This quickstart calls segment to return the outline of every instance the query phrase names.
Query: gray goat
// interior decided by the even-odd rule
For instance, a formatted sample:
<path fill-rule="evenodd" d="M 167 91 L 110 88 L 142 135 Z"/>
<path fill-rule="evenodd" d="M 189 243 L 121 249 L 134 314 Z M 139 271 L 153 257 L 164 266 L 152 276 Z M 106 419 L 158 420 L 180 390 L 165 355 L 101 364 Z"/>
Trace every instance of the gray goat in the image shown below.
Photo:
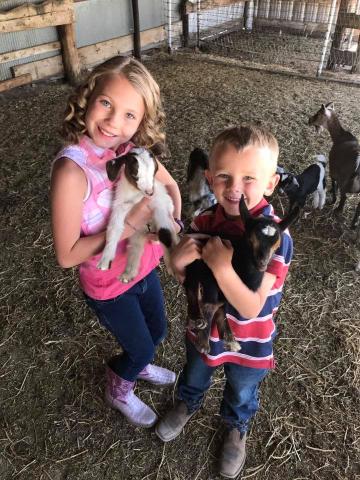
<path fill-rule="evenodd" d="M 322 104 L 319 110 L 310 118 L 308 124 L 314 126 L 318 134 L 323 128 L 329 131 L 333 144 L 329 154 L 329 170 L 332 183 L 332 204 L 336 203 L 336 197 L 337 187 L 340 191 L 340 202 L 335 212 L 340 214 L 343 210 L 347 193 L 360 193 L 360 146 L 356 137 L 342 127 L 335 112 L 333 103 Z M 360 212 L 360 201 L 357 207 L 351 224 L 351 228 L 355 229 L 357 225 Z"/>

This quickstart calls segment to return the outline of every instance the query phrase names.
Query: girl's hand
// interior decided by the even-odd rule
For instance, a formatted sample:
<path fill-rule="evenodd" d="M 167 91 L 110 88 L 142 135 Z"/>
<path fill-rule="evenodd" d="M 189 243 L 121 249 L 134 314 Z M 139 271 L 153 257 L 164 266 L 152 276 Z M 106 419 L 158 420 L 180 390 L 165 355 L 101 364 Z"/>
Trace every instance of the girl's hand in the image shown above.
<path fill-rule="evenodd" d="M 177 279 L 182 283 L 185 278 L 185 267 L 191 263 L 195 260 L 201 258 L 201 254 L 202 246 L 201 242 L 189 236 L 185 235 L 181 240 L 174 248 L 171 253 L 171 265 Z"/>
<path fill-rule="evenodd" d="M 135 230 L 142 230 L 147 223 L 151 220 L 152 216 L 152 212 L 149 206 L 150 198 L 144 197 L 141 201 L 132 208 L 126 218 L 126 223 L 130 226 Z"/>
<path fill-rule="evenodd" d="M 232 267 L 231 263 L 233 254 L 233 248 L 231 242 L 228 240 L 221 240 L 220 237 L 213 237 L 208 240 L 206 244 L 202 250 L 202 258 L 204 261 L 213 272 L 218 272 L 221 270 L 225 270 Z"/>

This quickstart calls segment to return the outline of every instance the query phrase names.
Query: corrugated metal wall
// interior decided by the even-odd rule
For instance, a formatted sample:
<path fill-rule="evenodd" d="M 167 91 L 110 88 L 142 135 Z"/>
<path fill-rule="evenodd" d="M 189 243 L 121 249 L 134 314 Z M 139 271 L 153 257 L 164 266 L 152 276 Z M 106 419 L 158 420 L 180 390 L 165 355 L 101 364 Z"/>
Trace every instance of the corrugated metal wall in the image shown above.
<path fill-rule="evenodd" d="M 133 32 L 131 0 L 85 0 L 75 2 L 76 34 L 77 47 L 81 47 L 129 34 Z M 58 40 L 56 27 L 36 29 L 10 33 L 0 34 L 0 53 L 18 50 Z M 163 25 L 165 21 L 164 9 L 167 2 L 163 0 L 139 0 L 140 22 L 141 30 L 145 30 Z M 0 81 L 11 78 L 10 67 L 16 65 L 57 55 L 59 51 L 33 56 L 23 59 L 0 64 Z M 2 0 L 0 4 L 0 11 L 5 11 L 25 3 L 41 3 L 42 0 Z"/>

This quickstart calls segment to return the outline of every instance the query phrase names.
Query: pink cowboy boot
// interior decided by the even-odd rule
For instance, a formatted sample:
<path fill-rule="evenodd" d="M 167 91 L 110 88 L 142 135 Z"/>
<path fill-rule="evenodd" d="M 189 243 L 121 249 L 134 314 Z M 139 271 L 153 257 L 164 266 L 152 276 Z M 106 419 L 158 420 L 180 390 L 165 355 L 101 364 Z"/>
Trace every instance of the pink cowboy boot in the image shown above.
<path fill-rule="evenodd" d="M 175 373 L 167 369 L 150 364 L 149 364 L 138 374 L 137 379 L 144 380 L 149 382 L 155 385 L 162 386 L 166 386 L 171 385 L 175 383 L 176 377 Z"/>
<path fill-rule="evenodd" d="M 105 397 L 108 403 L 114 408 L 120 411 L 127 419 L 131 423 L 139 427 L 150 428 L 157 422 L 157 416 L 153 410 L 144 403 L 135 395 L 133 390 L 135 382 L 128 381 L 117 376 L 108 366 L 106 371 L 107 379 Z"/>

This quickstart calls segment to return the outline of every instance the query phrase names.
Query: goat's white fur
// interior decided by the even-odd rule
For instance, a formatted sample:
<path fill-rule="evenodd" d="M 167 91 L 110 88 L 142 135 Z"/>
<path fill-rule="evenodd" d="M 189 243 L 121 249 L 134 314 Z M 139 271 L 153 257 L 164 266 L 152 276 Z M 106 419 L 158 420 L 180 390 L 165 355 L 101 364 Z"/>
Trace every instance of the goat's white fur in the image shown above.
<path fill-rule="evenodd" d="M 106 244 L 101 258 L 98 264 L 98 268 L 102 270 L 109 269 L 112 261 L 115 257 L 118 242 L 122 235 L 126 221 L 126 217 L 133 206 L 139 202 L 146 196 L 151 195 L 149 205 L 153 215 L 152 220 L 152 224 L 157 232 L 160 228 L 168 229 L 171 233 L 173 244 L 177 244 L 177 236 L 174 229 L 173 218 L 174 207 L 173 202 L 164 185 L 155 178 L 155 164 L 148 151 L 144 149 L 133 149 L 131 153 L 135 153 L 138 164 L 138 171 L 137 188 L 129 182 L 123 172 L 122 173 L 116 187 L 111 214 L 106 234 Z M 120 276 L 120 280 L 125 283 L 130 282 L 137 274 L 146 238 L 147 229 L 136 232 L 129 238 L 127 263 L 124 273 Z M 165 262 L 169 270 L 169 261 L 168 252 L 165 251 Z"/>
<path fill-rule="evenodd" d="M 315 162 L 319 167 L 320 171 L 319 182 L 317 188 L 313 194 L 313 200 L 312 205 L 314 209 L 321 209 L 324 207 L 326 199 L 326 188 L 324 188 L 324 180 L 326 173 L 325 166 L 327 161 L 326 157 L 322 154 L 318 154 L 314 156 L 316 160 Z"/>

